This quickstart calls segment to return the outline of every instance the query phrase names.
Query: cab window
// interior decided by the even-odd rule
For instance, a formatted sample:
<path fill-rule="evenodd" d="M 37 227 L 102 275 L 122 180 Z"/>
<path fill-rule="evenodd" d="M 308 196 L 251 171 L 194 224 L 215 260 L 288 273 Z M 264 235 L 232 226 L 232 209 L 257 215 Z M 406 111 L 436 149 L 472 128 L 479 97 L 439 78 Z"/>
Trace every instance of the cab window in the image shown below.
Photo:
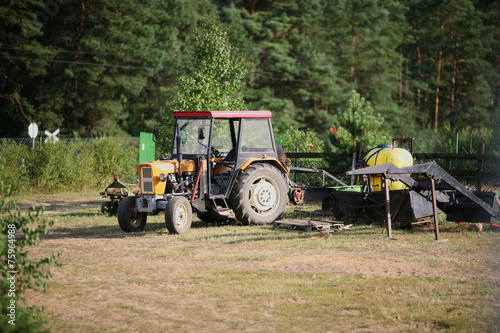
<path fill-rule="evenodd" d="M 242 135 L 241 150 L 242 152 L 265 151 L 272 151 L 273 147 L 269 124 L 268 119 L 245 119 L 242 125 Z"/>

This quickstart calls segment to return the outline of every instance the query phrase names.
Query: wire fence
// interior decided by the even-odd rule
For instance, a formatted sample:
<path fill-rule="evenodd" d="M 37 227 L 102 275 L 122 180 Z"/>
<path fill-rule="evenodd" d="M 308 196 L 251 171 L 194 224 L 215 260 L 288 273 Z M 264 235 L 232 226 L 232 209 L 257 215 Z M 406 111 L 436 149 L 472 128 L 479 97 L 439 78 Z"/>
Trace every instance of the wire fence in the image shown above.
<path fill-rule="evenodd" d="M 493 191 L 500 191 L 500 135 L 492 135 L 488 130 L 479 133 L 451 134 L 433 133 L 429 136 L 421 135 L 413 142 L 413 148 L 414 164 L 436 161 L 439 165 L 464 185 L 474 190 Z M 350 179 L 345 172 L 352 169 L 352 155 L 343 153 L 315 153 L 287 152 L 288 165 L 293 166 L 325 170 L 345 183 L 350 184 Z M 324 184 L 322 174 L 306 173 L 292 173 L 289 178 L 296 183 L 315 186 Z M 0 139 L 0 150 L 8 144 L 12 144 L 27 147 L 27 151 L 31 151 L 31 147 L 40 146 L 45 142 L 41 137 L 34 140 L 27 138 Z M 84 145 L 101 139 L 97 138 L 91 139 L 79 138 L 75 139 L 59 139 L 67 144 L 68 149 L 75 149 L 73 155 L 77 155 Z M 132 149 L 139 146 L 139 137 L 134 137 L 118 138 Z M 24 167 L 25 161 L 30 157 L 23 157 L 15 163 L 5 163 L 0 155 L 0 163 L 8 167 Z M 409 149 L 408 145 L 397 145 Z M 409 137 L 407 134 L 400 137 Z M 131 179 L 137 176 L 130 176 Z"/>
<path fill-rule="evenodd" d="M 26 145 L 28 147 L 33 147 L 33 145 L 40 145 L 44 143 L 47 143 L 45 138 L 39 137 L 34 139 L 28 138 L 0 138 L 0 147 L 4 146 L 10 143 Z M 80 143 L 91 142 L 97 140 L 102 140 L 105 138 L 59 138 L 58 140 L 62 142 L 71 143 Z M 127 143 L 133 144 L 135 143 L 139 144 L 139 137 L 124 137 L 119 139 Z"/>
<path fill-rule="evenodd" d="M 500 155 L 472 154 L 438 153 L 413 153 L 414 165 L 427 162 L 434 161 L 451 175 L 465 186 L 473 190 L 486 191 L 500 191 Z M 341 153 L 304 153 L 288 152 L 289 166 L 324 170 L 331 174 L 345 183 L 350 185 L 351 179 L 346 174 L 347 171 L 352 169 L 352 155 Z M 298 184 L 318 186 L 323 184 L 323 177 L 321 173 L 292 173 L 290 176 L 291 180 Z M 338 185 L 333 179 L 328 185 Z"/>
<path fill-rule="evenodd" d="M 15 194 L 29 193 L 33 192 L 48 193 L 59 191 L 73 191 L 92 190 L 106 186 L 112 181 L 114 173 L 119 173 L 121 182 L 136 183 L 139 146 L 139 138 L 110 138 L 88 139 L 61 139 L 53 144 L 49 142 L 45 143 L 41 139 L 34 140 L 26 138 L 16 138 L 12 139 L 0 139 L 0 181 Z"/>
<path fill-rule="evenodd" d="M 436 133 L 427 131 L 419 132 L 396 133 L 393 137 L 406 138 L 414 138 L 413 143 L 413 153 L 444 153 L 467 154 L 479 154 L 500 155 L 500 133 L 494 133 L 492 130 L 486 129 L 459 133 L 441 132 Z"/>
<path fill-rule="evenodd" d="M 424 131 L 399 133 L 386 138 L 386 144 L 392 144 L 392 138 L 412 138 L 412 153 L 416 164 L 434 161 L 464 185 L 474 190 L 491 191 L 500 191 L 500 134 L 489 129 L 463 131 L 459 133 Z M 287 153 L 289 166 L 323 169 L 349 185 L 351 181 L 345 172 L 352 169 L 352 155 L 341 153 L 306 153 L 293 151 Z M 318 174 L 303 173 L 291 174 L 291 179 L 297 183 L 312 185 L 320 185 L 322 181 L 322 176 Z M 401 143 L 396 140 L 395 146 L 410 150 L 409 142 Z M 366 151 L 373 147 L 364 147 L 363 151 Z"/>

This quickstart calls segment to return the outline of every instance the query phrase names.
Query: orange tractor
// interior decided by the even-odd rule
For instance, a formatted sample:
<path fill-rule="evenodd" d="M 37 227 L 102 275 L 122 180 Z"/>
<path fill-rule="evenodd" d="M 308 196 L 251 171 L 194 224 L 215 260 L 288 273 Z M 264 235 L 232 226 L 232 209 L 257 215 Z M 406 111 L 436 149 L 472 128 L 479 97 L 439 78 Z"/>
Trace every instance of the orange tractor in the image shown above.
<path fill-rule="evenodd" d="M 118 222 L 123 231 L 128 232 L 142 231 L 146 224 L 148 215 L 164 211 L 166 226 L 171 233 L 180 234 L 187 232 L 191 228 L 193 210 L 204 223 L 227 219 L 226 212 L 231 211 L 236 219 L 244 224 L 272 223 L 285 209 L 288 199 L 287 170 L 284 163 L 286 158 L 283 149 L 274 142 L 270 111 L 174 111 L 174 125 L 156 126 L 153 132 L 156 143 L 167 147 L 171 153 L 166 154 L 158 160 L 140 164 L 138 168 L 140 195 L 123 197 L 118 208 Z"/>

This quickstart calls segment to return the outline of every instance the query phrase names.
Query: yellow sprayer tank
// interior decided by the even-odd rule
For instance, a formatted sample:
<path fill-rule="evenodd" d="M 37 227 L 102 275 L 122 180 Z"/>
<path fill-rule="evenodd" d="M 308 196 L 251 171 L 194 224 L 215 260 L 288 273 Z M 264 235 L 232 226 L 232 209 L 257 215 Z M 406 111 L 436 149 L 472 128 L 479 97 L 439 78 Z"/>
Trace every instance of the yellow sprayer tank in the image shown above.
<path fill-rule="evenodd" d="M 394 148 L 391 146 L 384 146 L 371 149 L 366 155 L 365 159 L 365 163 L 369 166 L 373 166 L 391 162 L 397 167 L 401 168 L 413 165 L 413 158 L 409 151 L 405 149 L 401 148 Z M 382 191 L 382 177 L 369 177 L 374 191 Z M 399 181 L 393 181 L 389 180 L 389 190 L 399 190 L 408 188 L 404 184 Z"/>

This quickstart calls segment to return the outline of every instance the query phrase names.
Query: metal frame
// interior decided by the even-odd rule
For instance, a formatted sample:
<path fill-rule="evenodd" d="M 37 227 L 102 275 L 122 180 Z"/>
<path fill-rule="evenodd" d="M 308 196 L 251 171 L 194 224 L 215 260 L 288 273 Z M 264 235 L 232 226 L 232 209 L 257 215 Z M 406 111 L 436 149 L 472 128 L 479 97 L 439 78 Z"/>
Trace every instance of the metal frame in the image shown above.
<path fill-rule="evenodd" d="M 386 196 L 386 207 L 388 236 L 392 238 L 392 232 L 391 225 L 392 217 L 390 209 L 390 201 L 388 180 L 396 181 L 400 181 L 432 203 L 436 240 L 440 240 L 438 217 L 438 207 L 446 213 L 458 208 L 458 205 L 461 210 L 471 209 L 475 209 L 472 214 L 477 214 L 478 208 L 481 213 L 487 212 L 493 219 L 500 220 L 500 209 L 498 204 L 489 204 L 480 198 L 473 192 L 467 188 L 450 175 L 433 161 L 427 163 L 401 168 L 396 167 L 393 163 L 387 163 L 360 169 L 347 172 L 347 175 L 380 175 L 384 181 L 384 189 Z M 469 206 L 467 202 L 461 202 L 451 199 L 447 201 L 439 201 L 437 197 L 437 191 L 445 191 L 448 193 L 458 193 L 468 199 L 473 204 Z M 416 175 L 420 174 L 425 176 L 429 179 L 429 183 L 418 182 L 409 175 Z M 430 198 L 423 193 L 428 190 L 430 186 Z"/>

